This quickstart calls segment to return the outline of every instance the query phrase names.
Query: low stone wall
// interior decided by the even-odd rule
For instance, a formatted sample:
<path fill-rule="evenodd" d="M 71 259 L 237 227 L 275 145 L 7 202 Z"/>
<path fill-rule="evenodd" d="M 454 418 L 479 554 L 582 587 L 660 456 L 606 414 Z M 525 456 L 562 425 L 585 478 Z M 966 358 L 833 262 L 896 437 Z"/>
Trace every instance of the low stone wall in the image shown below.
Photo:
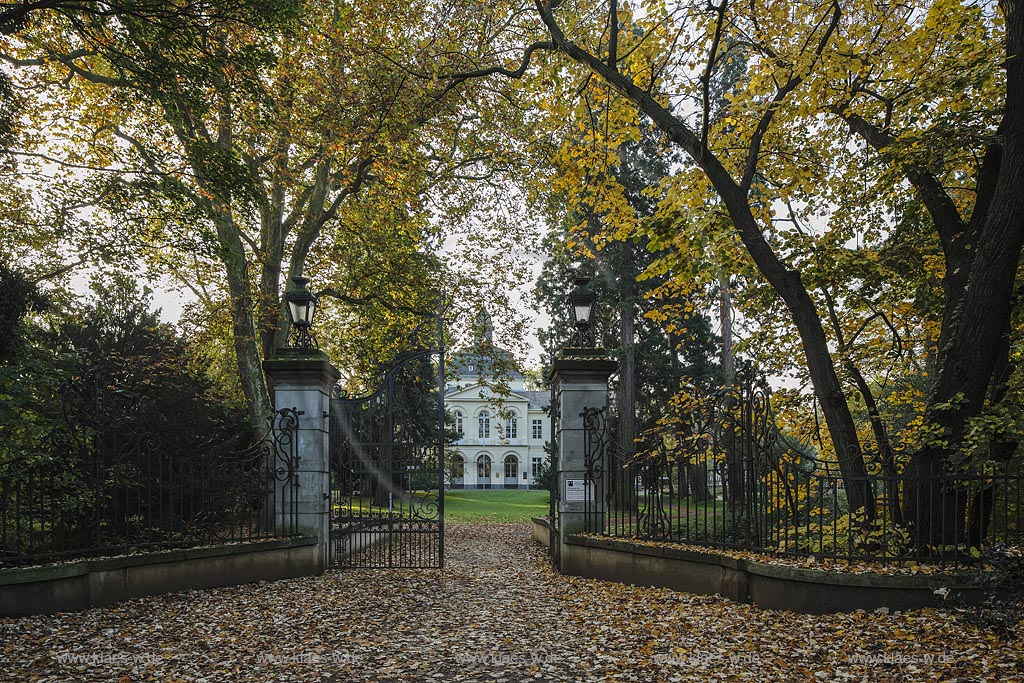
<path fill-rule="evenodd" d="M 550 539 L 550 520 L 546 517 L 532 517 L 532 536 L 537 542 L 545 546 L 549 545 Z"/>
<path fill-rule="evenodd" d="M 92 559 L 47 566 L 0 570 L 0 616 L 21 616 L 79 610 L 111 604 L 126 599 L 185 590 L 211 588 L 261 581 L 315 575 L 323 572 L 322 552 L 313 537 L 293 538 L 168 551 L 101 559 Z"/>
<path fill-rule="evenodd" d="M 664 546 L 647 546 L 616 539 L 570 536 L 561 550 L 562 573 L 629 584 L 662 587 L 698 594 L 718 595 L 767 609 L 782 609 L 811 614 L 873 610 L 884 607 L 896 611 L 938 606 L 944 599 L 935 591 L 948 589 L 946 600 L 957 599 L 968 604 L 980 602 L 986 597 L 982 590 L 954 577 L 937 575 L 899 575 L 859 574 L 782 566 L 736 558 L 712 552 L 700 552 Z M 545 545 L 548 540 L 537 537 L 538 527 L 543 526 L 534 518 L 534 537 Z"/>

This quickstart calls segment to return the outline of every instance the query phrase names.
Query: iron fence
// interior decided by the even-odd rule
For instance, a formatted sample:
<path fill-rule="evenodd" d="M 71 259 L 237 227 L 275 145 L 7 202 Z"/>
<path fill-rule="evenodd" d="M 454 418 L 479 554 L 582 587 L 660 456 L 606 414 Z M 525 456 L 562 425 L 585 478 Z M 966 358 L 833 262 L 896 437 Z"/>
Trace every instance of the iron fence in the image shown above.
<path fill-rule="evenodd" d="M 762 382 L 748 381 L 692 407 L 684 420 L 645 435 L 636 451 L 627 451 L 616 444 L 606 408 L 583 413 L 586 435 L 585 459 L 593 497 L 587 506 L 586 531 L 608 536 L 844 561 L 925 562 L 972 565 L 1009 547 L 1022 545 L 1022 487 L 1019 463 L 989 463 L 975 470 L 924 475 L 910 473 L 899 448 L 885 447 L 886 458 L 865 453 L 869 474 L 862 477 L 844 476 L 837 462 L 824 460 L 781 435 L 772 417 L 769 392 Z M 850 508 L 846 493 L 850 486 L 869 492 L 874 507 Z"/>
<path fill-rule="evenodd" d="M 117 555 L 159 548 L 175 548 L 292 535 L 296 533 L 298 483 L 295 470 L 298 459 L 297 425 L 299 413 L 289 408 L 270 415 L 265 433 L 255 438 L 238 437 L 215 443 L 195 438 L 176 438 L 164 429 L 154 429 L 135 411 L 132 393 L 99 385 L 91 391 L 64 391 L 62 420 L 34 450 L 0 462 L 0 567 L 41 564 L 76 558 Z M 186 433 L 195 426 L 182 423 L 175 428 Z"/>

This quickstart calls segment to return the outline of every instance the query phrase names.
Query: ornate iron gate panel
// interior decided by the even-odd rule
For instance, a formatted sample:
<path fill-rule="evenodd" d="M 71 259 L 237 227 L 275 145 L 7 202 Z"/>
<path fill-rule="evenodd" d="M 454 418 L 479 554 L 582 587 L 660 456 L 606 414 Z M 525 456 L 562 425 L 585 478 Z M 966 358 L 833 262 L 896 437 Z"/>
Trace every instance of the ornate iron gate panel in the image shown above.
<path fill-rule="evenodd" d="M 381 568 L 441 568 L 444 561 L 444 497 L 443 460 L 445 433 L 444 382 L 444 349 L 417 351 L 399 360 L 386 373 L 380 389 L 363 398 L 333 398 L 330 411 L 331 525 L 331 561 L 334 566 Z"/>

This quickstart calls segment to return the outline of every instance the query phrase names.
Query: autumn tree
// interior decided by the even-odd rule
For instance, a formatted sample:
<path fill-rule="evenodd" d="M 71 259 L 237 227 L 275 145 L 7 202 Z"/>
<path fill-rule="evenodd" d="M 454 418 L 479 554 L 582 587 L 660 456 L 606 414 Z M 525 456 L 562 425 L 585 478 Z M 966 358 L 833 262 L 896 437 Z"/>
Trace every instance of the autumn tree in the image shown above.
<path fill-rule="evenodd" d="M 10 360 L 17 355 L 22 339 L 22 326 L 27 315 L 45 309 L 47 302 L 46 298 L 40 293 L 36 284 L 26 274 L 12 270 L 0 262 L 0 363 Z"/>
<path fill-rule="evenodd" d="M 1000 78 L 978 73 L 994 71 L 991 32 L 966 30 L 986 18 L 971 16 L 972 8 L 962 8 L 946 34 L 941 19 L 945 11 L 960 5 L 925 5 L 896 13 L 868 5 L 828 3 L 747 8 L 727 3 L 709 7 L 680 8 L 669 14 L 649 6 L 640 20 L 612 1 L 603 21 L 587 23 L 571 6 L 538 3 L 535 9 L 556 49 L 603 80 L 646 115 L 689 155 L 707 185 L 721 200 L 750 260 L 786 307 L 798 331 L 808 369 L 835 450 L 849 479 L 864 476 L 863 463 L 851 455 L 859 450 L 859 440 L 831 354 L 818 306 L 794 265 L 807 261 L 792 245 L 779 254 L 785 235 L 772 220 L 772 195 L 779 196 L 779 162 L 796 161 L 793 177 L 812 172 L 798 152 L 808 149 L 792 134 L 812 130 L 828 136 L 827 118 L 838 115 L 866 140 L 872 129 L 860 121 L 873 122 L 874 127 L 894 134 L 892 111 L 903 103 L 892 93 L 877 92 L 871 85 L 884 79 L 896 89 L 909 82 L 915 103 L 906 116 L 919 119 L 958 82 L 941 77 L 958 63 L 946 57 L 959 53 L 969 59 L 969 74 L 986 94 L 998 89 L 1006 93 L 999 132 L 982 126 L 975 128 L 1003 147 L 1003 161 L 996 172 L 994 154 L 985 155 L 989 163 L 973 165 L 974 177 L 982 182 L 965 197 L 962 210 L 979 229 L 965 252 L 973 254 L 970 264 L 951 253 L 953 279 L 976 279 L 979 285 L 966 290 L 976 300 L 946 309 L 943 340 L 938 385 L 930 401 L 929 418 L 949 439 L 939 439 L 941 454 L 925 447 L 914 462 L 947 462 L 967 418 L 980 409 L 1003 343 L 1020 240 L 1011 230 L 1015 199 L 1003 194 L 1015 178 L 1015 161 L 1007 164 L 1005 155 L 1018 114 L 1013 100 L 1019 14 L 1014 2 L 1000 4 L 1006 21 L 1007 85 L 1000 89 Z M 740 95 L 730 97 L 730 111 L 717 128 L 708 114 L 709 84 L 728 49 L 727 36 L 757 54 Z M 927 206 L 944 202 L 922 169 L 927 165 L 886 155 L 881 159 L 905 175 Z M 677 107 L 665 96 L 670 82 L 701 106 L 689 109 Z M 928 60 L 928 35 L 933 45 L 943 44 L 945 34 L 968 44 L 967 49 L 944 45 L 940 59 Z M 620 25 L 639 25 L 645 41 L 623 49 Z M 928 87 L 915 91 L 916 73 L 902 79 L 898 69 L 909 64 L 928 75 Z M 959 231 L 946 211 L 944 240 L 965 240 L 973 231 Z M 908 44 L 901 32 L 918 38 L 905 49 L 919 49 L 922 58 L 903 60 L 894 47 Z M 869 493 L 850 486 L 853 505 L 869 503 Z M 874 107 L 871 119 L 851 110 L 849 103 Z M 885 45 L 886 59 L 857 58 Z M 826 82 L 847 98 L 818 97 L 826 88 Z M 817 196 L 823 196 L 820 179 L 803 177 L 805 188 L 819 184 Z M 968 336 L 980 342 L 968 353 L 965 341 Z M 869 144 L 877 150 L 888 146 L 878 138 Z M 948 401 L 966 388 L 965 401 Z M 959 174 L 960 181 L 973 170 L 969 163 Z M 855 66 L 836 72 L 836 63 Z M 971 44 L 969 38 L 980 35 L 983 42 Z M 961 150 L 972 140 L 960 138 Z M 572 38 L 562 28 L 571 24 Z M 965 368 L 973 368 L 966 384 Z"/>
<path fill-rule="evenodd" d="M 674 144 L 678 145 L 704 174 L 722 202 L 751 259 L 789 308 L 800 334 L 817 397 L 827 422 L 836 452 L 844 456 L 858 447 L 857 432 L 829 353 L 828 342 L 821 320 L 798 272 L 789 267 L 763 235 L 763 221 L 769 218 L 767 205 L 752 198 L 762 155 L 762 144 L 775 116 L 777 104 L 804 81 L 806 69 L 814 66 L 836 30 L 841 14 L 838 4 L 825 7 L 809 27 L 793 25 L 777 35 L 788 51 L 780 63 L 777 92 L 765 101 L 738 154 L 735 147 L 716 150 L 709 112 L 710 75 L 717 65 L 728 9 L 722 3 L 713 22 L 706 22 L 705 8 L 685 7 L 667 17 L 657 7 L 643 19 L 634 19 L 628 8 L 611 1 L 602 21 L 591 24 L 568 8 L 561 14 L 573 25 L 574 38 L 568 37 L 558 16 L 560 6 L 537 2 L 535 7 L 553 47 L 607 83 L 652 120 Z M 686 68 L 685 60 L 691 60 L 707 45 L 707 69 L 696 90 L 704 108 L 696 126 L 674 111 L 664 90 L 664 71 Z M 873 495 L 865 483 L 867 471 L 860 457 L 840 457 L 852 507 L 874 510 Z M 752 9 L 751 23 L 771 20 L 781 8 Z M 684 33 L 691 20 L 694 26 L 712 26 L 709 32 Z"/>
<path fill-rule="evenodd" d="M 169 275 L 188 288 L 208 312 L 226 309 L 239 381 L 253 424 L 261 423 L 272 405 L 259 362 L 284 343 L 287 332 L 281 309 L 281 288 L 300 272 L 317 276 L 324 294 L 372 316 L 353 333 L 380 330 L 379 339 L 395 340 L 378 321 L 419 315 L 436 301 L 443 270 L 429 252 L 444 240 L 427 196 L 447 180 L 468 175 L 487 158 L 463 101 L 467 88 L 424 85 L 412 79 L 393 56 L 411 54 L 431 36 L 430 8 L 408 3 L 391 7 L 306 3 L 299 13 L 284 4 L 244 19 L 215 13 L 153 21 L 134 13 L 92 13 L 84 18 L 69 11 L 39 15 L 3 52 L 24 86 L 44 92 L 51 81 L 61 83 L 61 97 L 36 97 L 34 115 L 54 121 L 48 140 L 28 139 L 35 147 L 16 151 L 24 158 L 42 154 L 66 165 L 97 172 L 85 203 L 125 230 L 119 241 L 133 245 L 152 270 Z M 452 201 L 468 203 L 467 192 L 451 192 Z"/>

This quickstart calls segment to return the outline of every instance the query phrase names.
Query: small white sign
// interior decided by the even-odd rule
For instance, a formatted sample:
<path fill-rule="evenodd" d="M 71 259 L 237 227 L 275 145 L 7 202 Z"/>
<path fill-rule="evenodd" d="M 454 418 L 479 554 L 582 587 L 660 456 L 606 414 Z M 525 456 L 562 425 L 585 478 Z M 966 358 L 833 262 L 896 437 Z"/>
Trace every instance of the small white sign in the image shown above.
<path fill-rule="evenodd" d="M 585 502 L 593 499 L 593 489 L 592 482 L 584 479 L 565 479 L 564 484 L 563 502 Z"/>

